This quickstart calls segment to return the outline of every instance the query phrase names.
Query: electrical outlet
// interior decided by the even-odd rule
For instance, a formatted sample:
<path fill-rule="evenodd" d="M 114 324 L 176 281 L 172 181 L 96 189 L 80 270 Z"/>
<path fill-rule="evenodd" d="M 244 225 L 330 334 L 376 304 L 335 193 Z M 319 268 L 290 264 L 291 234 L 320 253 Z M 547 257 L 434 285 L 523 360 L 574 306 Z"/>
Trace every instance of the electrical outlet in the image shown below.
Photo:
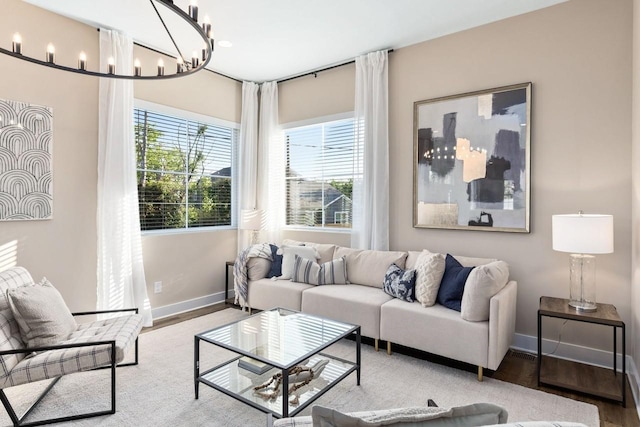
<path fill-rule="evenodd" d="M 154 293 L 161 293 L 162 291 L 162 282 L 160 281 L 156 281 L 158 282 L 154 282 Z"/>

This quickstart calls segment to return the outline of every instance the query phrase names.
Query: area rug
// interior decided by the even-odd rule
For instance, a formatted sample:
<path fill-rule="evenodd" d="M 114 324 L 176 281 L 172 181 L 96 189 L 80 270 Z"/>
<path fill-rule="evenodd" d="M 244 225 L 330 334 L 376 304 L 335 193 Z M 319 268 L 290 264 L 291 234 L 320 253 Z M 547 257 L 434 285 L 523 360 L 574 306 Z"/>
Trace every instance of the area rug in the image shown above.
<path fill-rule="evenodd" d="M 204 385 L 200 385 L 200 399 L 194 400 L 193 365 L 194 334 L 240 319 L 248 315 L 236 309 L 227 309 L 222 311 L 142 334 L 140 338 L 140 365 L 120 368 L 117 374 L 117 413 L 112 415 L 66 423 L 75 426 L 266 426 L 266 414 Z M 509 421 L 556 420 L 580 422 L 592 427 L 599 426 L 598 410 L 595 406 L 485 377 L 484 382 L 478 382 L 475 374 L 399 354 L 387 355 L 385 351 L 376 352 L 370 345 L 362 345 L 362 386 L 356 386 L 355 372 L 315 401 L 319 404 L 345 411 L 354 411 L 411 406 L 426 406 L 428 399 L 433 399 L 441 408 L 480 402 L 494 403 L 508 409 Z M 68 415 L 79 411 L 108 409 L 109 387 L 109 369 L 65 376 L 56 385 L 30 417 L 30 421 L 53 416 Z M 16 387 L 6 390 L 11 401 L 25 408 L 42 384 Z M 226 360 L 232 355 L 228 351 L 203 343 L 201 349 L 203 368 Z M 352 360 L 355 353 L 355 342 L 343 339 L 325 352 Z M 10 426 L 10 419 L 1 409 L 0 426 Z M 310 414 L 309 407 L 301 414 Z"/>

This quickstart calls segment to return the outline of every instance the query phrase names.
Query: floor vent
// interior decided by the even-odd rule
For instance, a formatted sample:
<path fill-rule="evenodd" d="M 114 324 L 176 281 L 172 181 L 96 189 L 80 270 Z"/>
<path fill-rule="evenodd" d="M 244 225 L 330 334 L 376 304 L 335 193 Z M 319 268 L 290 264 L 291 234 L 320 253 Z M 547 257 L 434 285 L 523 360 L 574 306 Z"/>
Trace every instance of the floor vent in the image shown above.
<path fill-rule="evenodd" d="M 510 357 L 527 360 L 533 361 L 537 359 L 535 354 L 519 351 L 510 350 Z"/>

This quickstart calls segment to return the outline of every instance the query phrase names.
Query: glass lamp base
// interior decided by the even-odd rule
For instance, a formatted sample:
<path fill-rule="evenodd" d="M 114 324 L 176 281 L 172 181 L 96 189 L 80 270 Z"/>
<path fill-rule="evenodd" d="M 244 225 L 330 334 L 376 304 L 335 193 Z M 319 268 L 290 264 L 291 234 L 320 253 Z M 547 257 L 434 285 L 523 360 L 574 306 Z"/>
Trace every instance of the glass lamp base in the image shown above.
<path fill-rule="evenodd" d="M 597 311 L 597 307 L 596 303 L 585 301 L 573 301 L 573 300 L 569 302 L 569 306 L 570 306 L 576 309 L 577 311 L 582 312 L 593 312 Z"/>
<path fill-rule="evenodd" d="M 595 264 L 595 257 L 591 255 L 581 254 L 571 254 L 570 259 L 570 291 L 569 306 L 574 307 L 577 311 L 584 312 L 592 312 L 597 310 L 596 299 Z"/>

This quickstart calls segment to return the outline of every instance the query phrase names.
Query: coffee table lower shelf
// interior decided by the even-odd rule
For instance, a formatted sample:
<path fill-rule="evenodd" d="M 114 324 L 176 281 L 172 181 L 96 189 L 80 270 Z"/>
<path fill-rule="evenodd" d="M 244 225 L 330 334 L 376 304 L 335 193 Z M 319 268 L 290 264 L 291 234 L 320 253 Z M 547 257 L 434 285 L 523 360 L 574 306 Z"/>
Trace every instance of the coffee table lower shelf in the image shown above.
<path fill-rule="evenodd" d="M 276 398 L 270 400 L 254 392 L 254 387 L 268 382 L 273 375 L 282 372 L 277 368 L 273 368 L 266 372 L 259 375 L 238 367 L 239 356 L 200 374 L 196 380 L 266 413 L 270 413 L 277 418 L 285 416 L 294 416 L 350 374 L 358 369 L 355 363 L 322 353 L 318 353 L 310 358 L 306 365 L 311 366 L 320 359 L 328 359 L 329 362 L 321 373 L 319 378 L 315 378 L 308 384 L 293 392 L 289 396 L 288 414 L 283 415 L 282 386 L 280 386 L 280 392 Z M 290 403 L 294 396 L 298 396 L 298 404 Z"/>

